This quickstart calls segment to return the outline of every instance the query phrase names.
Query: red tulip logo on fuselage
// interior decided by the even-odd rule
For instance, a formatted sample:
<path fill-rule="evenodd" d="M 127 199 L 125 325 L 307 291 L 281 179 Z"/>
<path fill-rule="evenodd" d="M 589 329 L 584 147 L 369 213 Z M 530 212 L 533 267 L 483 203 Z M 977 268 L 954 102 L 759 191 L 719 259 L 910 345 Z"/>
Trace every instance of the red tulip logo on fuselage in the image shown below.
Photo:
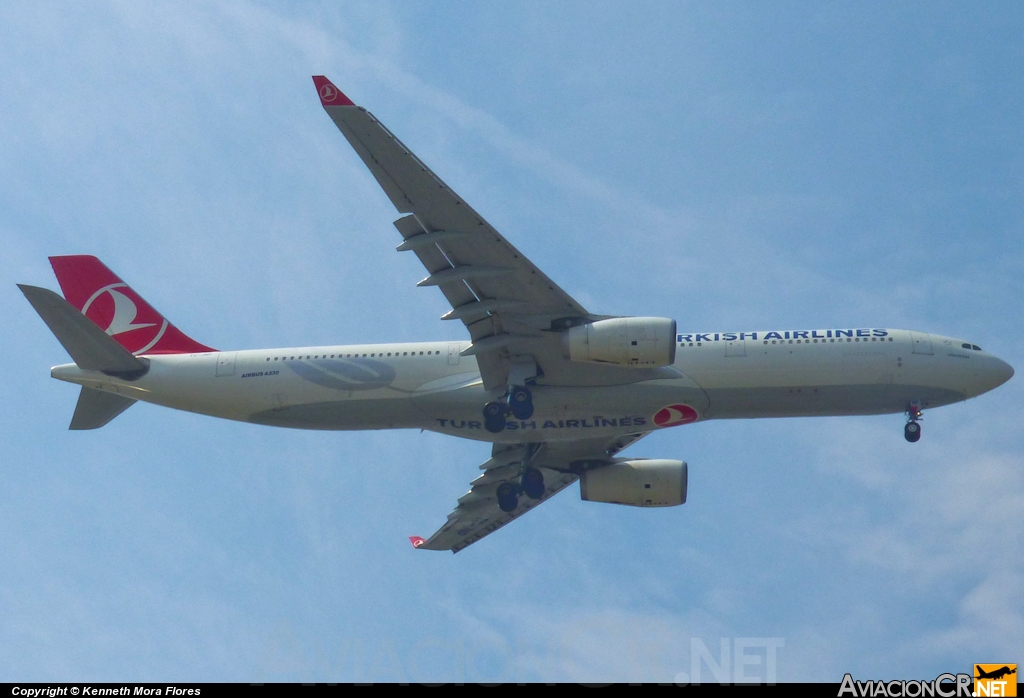
<path fill-rule="evenodd" d="M 698 419 L 698 414 L 693 408 L 687 405 L 680 404 L 676 404 L 665 407 L 658 411 L 654 417 L 654 423 L 660 427 L 668 427 L 681 425 L 691 423 Z"/>

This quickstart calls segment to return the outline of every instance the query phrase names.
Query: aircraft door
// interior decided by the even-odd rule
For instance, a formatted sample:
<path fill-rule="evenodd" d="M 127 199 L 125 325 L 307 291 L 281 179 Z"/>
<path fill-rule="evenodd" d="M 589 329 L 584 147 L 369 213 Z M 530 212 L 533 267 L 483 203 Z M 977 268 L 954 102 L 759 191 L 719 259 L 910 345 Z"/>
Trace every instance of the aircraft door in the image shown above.
<path fill-rule="evenodd" d="M 913 349 L 912 350 L 913 354 L 929 355 L 933 355 L 933 350 L 930 336 L 929 334 L 910 331 Z"/>
<path fill-rule="evenodd" d="M 448 365 L 458 365 L 460 357 L 460 344 L 448 344 Z"/>
<path fill-rule="evenodd" d="M 745 339 L 737 339 L 739 340 L 727 341 L 725 343 L 725 357 L 745 357 L 746 355 Z"/>
<path fill-rule="evenodd" d="M 237 352 L 220 352 L 217 356 L 216 377 L 228 376 L 233 376 L 235 371 L 235 361 Z"/>

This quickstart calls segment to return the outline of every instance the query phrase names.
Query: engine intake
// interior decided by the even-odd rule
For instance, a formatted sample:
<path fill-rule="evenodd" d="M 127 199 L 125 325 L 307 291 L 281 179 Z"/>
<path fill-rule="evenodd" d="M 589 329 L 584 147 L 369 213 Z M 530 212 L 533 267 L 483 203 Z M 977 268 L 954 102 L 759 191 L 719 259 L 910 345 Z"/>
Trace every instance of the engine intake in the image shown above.
<path fill-rule="evenodd" d="M 686 462 L 674 460 L 652 459 L 619 461 L 583 472 L 580 479 L 581 500 L 645 507 L 677 506 L 686 502 L 688 471 Z"/>
<path fill-rule="evenodd" d="M 667 318 L 649 317 L 627 317 L 602 320 L 570 328 L 563 333 L 563 342 L 566 358 L 573 361 L 604 363 L 643 368 L 668 366 L 674 362 L 676 347 L 676 321 Z"/>

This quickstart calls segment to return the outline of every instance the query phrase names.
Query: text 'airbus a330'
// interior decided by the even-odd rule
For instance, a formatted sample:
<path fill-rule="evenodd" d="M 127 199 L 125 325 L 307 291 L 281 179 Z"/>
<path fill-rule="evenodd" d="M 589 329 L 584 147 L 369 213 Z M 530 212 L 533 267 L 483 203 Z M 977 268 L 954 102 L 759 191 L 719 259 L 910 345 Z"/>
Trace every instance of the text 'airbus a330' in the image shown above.
<path fill-rule="evenodd" d="M 874 327 L 678 333 L 675 320 L 655 317 L 613 317 L 590 313 L 538 269 L 444 183 L 365 109 L 357 106 L 322 75 L 313 78 L 323 107 L 402 215 L 394 224 L 403 239 L 397 250 L 416 255 L 429 273 L 417 286 L 437 286 L 453 308 L 441 318 L 463 322 L 470 341 L 218 351 L 191 339 L 169 322 L 95 257 L 80 255 L 49 258 L 64 296 L 36 286 L 19 287 L 75 362 L 52 368 L 52 377 L 83 386 L 70 429 L 100 428 L 138 400 L 217 417 L 290 428 L 337 430 L 418 428 L 493 443 L 491 457 L 442 527 L 428 539 L 411 538 L 415 547 L 456 552 L 503 526 L 577 480 L 583 500 L 639 506 L 674 506 L 687 501 L 687 464 L 679 460 L 621 458 L 616 454 L 652 431 L 709 419 L 906 413 L 905 439 L 918 441 L 922 410 L 962 401 L 994 389 L 1014 375 L 1011 366 L 970 342 L 921 332 Z"/>

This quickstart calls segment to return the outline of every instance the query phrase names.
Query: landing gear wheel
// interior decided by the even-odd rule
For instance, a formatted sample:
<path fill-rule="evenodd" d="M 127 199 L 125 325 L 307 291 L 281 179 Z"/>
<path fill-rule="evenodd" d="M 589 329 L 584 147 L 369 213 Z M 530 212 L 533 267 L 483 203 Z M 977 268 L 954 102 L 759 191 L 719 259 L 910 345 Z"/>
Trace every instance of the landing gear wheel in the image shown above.
<path fill-rule="evenodd" d="M 543 474 L 538 470 L 534 468 L 528 468 L 523 473 L 521 477 L 521 485 L 524 493 L 532 499 L 537 500 L 541 499 L 545 492 L 544 479 Z"/>
<path fill-rule="evenodd" d="M 496 490 L 496 495 L 499 507 L 504 512 L 509 513 L 515 510 L 518 506 L 518 497 L 515 486 L 507 482 L 499 485 Z"/>
<path fill-rule="evenodd" d="M 533 414 L 534 410 L 532 402 L 532 396 L 529 390 L 523 386 L 513 386 L 509 394 L 508 401 L 509 409 L 516 418 L 522 420 L 529 419 Z"/>
<path fill-rule="evenodd" d="M 910 421 L 905 426 L 905 439 L 909 442 L 913 443 L 918 441 L 921 436 L 921 428 L 919 423 L 915 421 Z"/>
<path fill-rule="evenodd" d="M 484 425 L 487 430 L 492 433 L 500 433 L 506 428 L 505 417 L 506 406 L 501 402 L 494 401 L 486 404 L 483 409 Z"/>

